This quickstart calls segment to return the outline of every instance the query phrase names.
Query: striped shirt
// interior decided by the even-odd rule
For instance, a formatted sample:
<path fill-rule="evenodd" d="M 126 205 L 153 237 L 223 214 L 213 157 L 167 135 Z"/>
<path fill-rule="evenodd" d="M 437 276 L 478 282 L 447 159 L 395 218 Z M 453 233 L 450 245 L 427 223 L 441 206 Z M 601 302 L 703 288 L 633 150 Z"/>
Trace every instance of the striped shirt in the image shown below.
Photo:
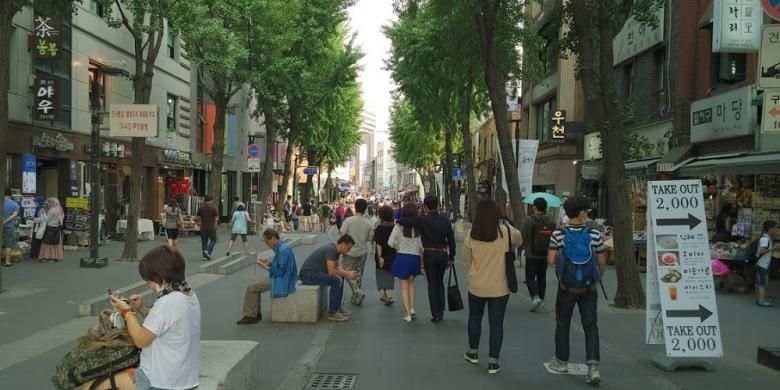
<path fill-rule="evenodd" d="M 597 254 L 604 252 L 606 248 L 601 232 L 596 229 L 590 228 L 589 233 L 591 237 L 591 245 Z M 562 229 L 557 229 L 551 235 L 549 247 L 552 250 L 557 250 L 563 247 L 565 234 Z M 587 226 L 581 225 L 567 225 L 566 228 L 571 231 L 581 231 Z"/>

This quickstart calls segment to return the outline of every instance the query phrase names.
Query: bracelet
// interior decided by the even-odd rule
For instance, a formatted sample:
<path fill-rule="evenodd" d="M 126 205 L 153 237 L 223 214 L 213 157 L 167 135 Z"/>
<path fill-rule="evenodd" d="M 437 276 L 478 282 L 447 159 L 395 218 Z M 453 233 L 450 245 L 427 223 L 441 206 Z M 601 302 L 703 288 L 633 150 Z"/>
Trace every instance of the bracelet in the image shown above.
<path fill-rule="evenodd" d="M 128 318 L 128 316 L 136 316 L 136 313 L 130 309 L 122 309 L 120 312 L 124 320 Z"/>

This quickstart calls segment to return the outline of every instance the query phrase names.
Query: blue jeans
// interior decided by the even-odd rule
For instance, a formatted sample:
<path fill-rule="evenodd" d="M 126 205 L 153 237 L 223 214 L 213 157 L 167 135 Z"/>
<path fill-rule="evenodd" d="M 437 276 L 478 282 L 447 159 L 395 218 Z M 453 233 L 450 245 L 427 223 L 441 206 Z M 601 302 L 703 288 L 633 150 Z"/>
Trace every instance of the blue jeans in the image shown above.
<path fill-rule="evenodd" d="M 216 231 L 200 230 L 201 238 L 202 251 L 206 251 L 210 255 L 212 254 L 215 245 L 217 241 Z"/>
<path fill-rule="evenodd" d="M 498 360 L 503 340 L 503 323 L 509 296 L 508 294 L 500 297 L 479 297 L 468 292 L 469 306 L 468 335 L 470 350 L 478 350 L 481 333 L 481 325 L 484 314 L 486 304 L 488 308 L 489 338 L 489 358 Z"/>
<path fill-rule="evenodd" d="M 341 305 L 343 290 L 343 282 L 340 277 L 323 272 L 302 272 L 300 276 L 303 284 L 310 285 L 321 285 L 330 287 L 329 296 L 329 313 L 335 313 L 340 309 Z"/>
<path fill-rule="evenodd" d="M 165 389 L 157 388 L 151 386 L 151 382 L 142 369 L 138 368 L 135 372 L 135 380 L 136 390 L 167 390 Z M 195 387 L 189 390 L 197 388 Z"/>

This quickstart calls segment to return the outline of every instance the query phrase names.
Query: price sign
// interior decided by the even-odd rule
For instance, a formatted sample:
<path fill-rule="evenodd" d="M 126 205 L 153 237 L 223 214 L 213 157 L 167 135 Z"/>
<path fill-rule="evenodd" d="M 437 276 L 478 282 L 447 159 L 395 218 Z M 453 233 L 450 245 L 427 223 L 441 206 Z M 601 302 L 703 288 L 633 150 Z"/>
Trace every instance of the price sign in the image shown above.
<path fill-rule="evenodd" d="M 657 343 L 663 338 L 666 347 L 668 357 L 718 357 L 723 355 L 717 307 L 710 261 L 708 238 L 701 180 L 679 180 L 675 181 L 651 181 L 648 185 L 648 213 L 649 223 L 647 252 L 648 270 L 648 295 L 655 294 L 652 298 L 648 297 L 647 343 Z M 661 325 L 662 333 L 658 330 Z"/>

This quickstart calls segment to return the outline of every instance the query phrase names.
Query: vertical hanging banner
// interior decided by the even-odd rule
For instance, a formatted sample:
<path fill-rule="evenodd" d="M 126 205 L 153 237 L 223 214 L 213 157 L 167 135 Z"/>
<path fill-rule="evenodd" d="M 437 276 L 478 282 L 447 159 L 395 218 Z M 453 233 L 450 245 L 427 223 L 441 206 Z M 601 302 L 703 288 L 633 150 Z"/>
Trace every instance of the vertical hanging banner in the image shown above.
<path fill-rule="evenodd" d="M 655 336 L 647 329 L 648 342 L 664 339 L 667 357 L 719 357 L 723 355 L 718 313 L 712 271 L 701 180 L 677 180 L 673 181 L 649 181 L 648 212 L 649 224 L 647 252 L 648 272 L 648 294 L 658 294 L 664 334 Z M 648 305 L 648 326 L 657 324 L 657 318 L 650 319 L 654 308 Z M 656 279 L 658 284 L 649 282 L 650 277 Z M 655 261 L 654 268 L 648 265 Z M 650 305 L 655 302 L 647 298 Z M 656 305 L 655 312 L 659 309 Z"/>
<path fill-rule="evenodd" d="M 36 182 L 36 170 L 37 162 L 35 154 L 24 154 L 21 156 L 22 164 L 22 193 L 27 194 L 37 193 Z"/>
<path fill-rule="evenodd" d="M 513 150 L 518 152 L 516 157 L 517 169 L 520 190 L 523 195 L 532 193 L 532 182 L 535 163 L 539 142 L 538 140 L 521 139 L 513 141 Z M 504 191 L 508 191 L 506 177 L 506 173 L 501 156 L 500 148 L 496 140 L 496 149 L 498 153 L 498 159 L 501 166 L 502 187 Z"/>
<path fill-rule="evenodd" d="M 39 16 L 34 17 L 33 26 L 33 37 L 32 44 L 36 59 L 52 59 L 57 58 L 62 45 L 61 24 L 56 20 L 46 16 Z"/>
<path fill-rule="evenodd" d="M 39 78 L 36 80 L 35 99 L 35 109 L 34 118 L 38 121 L 57 121 L 57 81 L 53 78 Z"/>

